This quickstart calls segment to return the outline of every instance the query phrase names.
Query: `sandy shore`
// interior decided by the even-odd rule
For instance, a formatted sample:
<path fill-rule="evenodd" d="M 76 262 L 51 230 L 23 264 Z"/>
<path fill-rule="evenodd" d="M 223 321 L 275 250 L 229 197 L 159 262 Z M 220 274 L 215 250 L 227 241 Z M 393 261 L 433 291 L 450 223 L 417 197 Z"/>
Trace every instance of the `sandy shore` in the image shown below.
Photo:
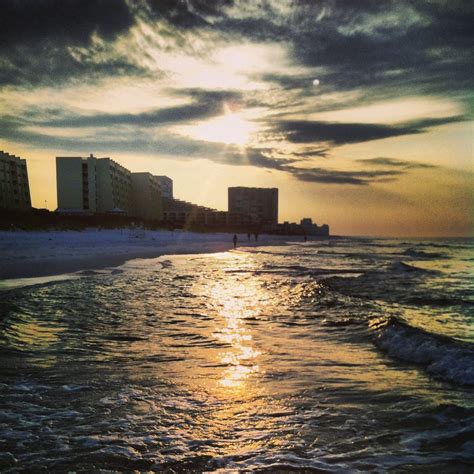
<path fill-rule="evenodd" d="M 10 232 L 0 232 L 0 280 L 57 275 L 79 271 L 118 266 L 129 260 L 137 258 L 152 258 L 167 254 L 208 253 L 226 251 L 233 248 L 232 238 L 233 234 L 216 233 L 212 234 L 202 234 L 190 232 L 115 230 L 103 230 L 91 229 L 86 231 Z M 281 245 L 287 238 L 262 235 L 257 243 L 253 238 L 249 242 L 246 235 L 239 235 L 238 246 Z"/>

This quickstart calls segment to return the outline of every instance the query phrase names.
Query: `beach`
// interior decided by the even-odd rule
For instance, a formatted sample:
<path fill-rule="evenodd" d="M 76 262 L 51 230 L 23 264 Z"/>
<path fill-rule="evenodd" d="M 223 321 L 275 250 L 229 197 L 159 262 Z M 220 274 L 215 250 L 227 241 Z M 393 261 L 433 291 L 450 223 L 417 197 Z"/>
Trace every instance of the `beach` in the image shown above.
<path fill-rule="evenodd" d="M 178 231 L 157 231 L 137 229 L 115 229 L 109 230 L 88 229 L 81 231 L 38 231 L 30 232 L 16 231 L 12 232 L 0 231 L 0 280 L 46 276 L 118 266 L 129 260 L 139 258 L 151 258 L 166 254 L 185 254 L 219 252 L 233 248 L 233 234 L 221 233 L 201 233 Z M 250 241 L 246 234 L 238 234 L 238 246 L 267 245 L 272 242 L 276 243 L 288 241 L 288 237 L 260 235 L 257 242 L 252 234 Z"/>

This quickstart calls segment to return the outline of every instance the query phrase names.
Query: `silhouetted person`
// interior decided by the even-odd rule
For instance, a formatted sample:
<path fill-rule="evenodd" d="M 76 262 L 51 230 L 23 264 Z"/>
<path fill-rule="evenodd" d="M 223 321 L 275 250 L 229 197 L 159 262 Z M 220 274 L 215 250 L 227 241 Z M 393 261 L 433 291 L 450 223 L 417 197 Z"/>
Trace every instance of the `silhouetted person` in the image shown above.
<path fill-rule="evenodd" d="M 238 238 L 237 240 L 237 236 L 238 235 L 234 234 L 233 239 L 234 249 L 236 248 L 237 242 Z"/>
<path fill-rule="evenodd" d="M 304 242 L 308 241 L 307 240 L 307 236 L 305 234 L 304 236 Z"/>
<path fill-rule="evenodd" d="M 258 241 L 258 233 L 255 233 L 255 241 Z"/>
<path fill-rule="evenodd" d="M 248 241 L 250 241 L 251 237 L 251 233 L 249 232 L 248 231 L 247 238 L 248 236 Z"/>

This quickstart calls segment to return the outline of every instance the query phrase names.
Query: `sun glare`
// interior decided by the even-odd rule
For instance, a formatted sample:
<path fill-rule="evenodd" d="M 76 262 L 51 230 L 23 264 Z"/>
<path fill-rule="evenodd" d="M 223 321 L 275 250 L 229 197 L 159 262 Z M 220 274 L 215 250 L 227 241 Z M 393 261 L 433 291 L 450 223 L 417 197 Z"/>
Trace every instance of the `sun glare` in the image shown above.
<path fill-rule="evenodd" d="M 243 146 L 247 144 L 251 141 L 252 134 L 256 132 L 257 128 L 256 124 L 246 119 L 241 112 L 232 112 L 228 111 L 223 115 L 197 125 L 192 126 L 180 127 L 180 131 L 195 139 L 228 144 L 233 144 Z"/>

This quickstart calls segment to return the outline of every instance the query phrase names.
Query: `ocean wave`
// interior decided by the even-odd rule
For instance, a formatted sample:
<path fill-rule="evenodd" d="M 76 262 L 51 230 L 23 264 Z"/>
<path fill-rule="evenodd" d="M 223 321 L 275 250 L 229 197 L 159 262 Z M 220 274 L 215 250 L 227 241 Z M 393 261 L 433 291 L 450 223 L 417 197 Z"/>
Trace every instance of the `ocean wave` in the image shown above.
<path fill-rule="evenodd" d="M 321 281 L 337 291 L 346 293 L 347 291 L 354 296 L 365 296 L 387 297 L 386 284 L 386 278 L 389 277 L 404 281 L 408 278 L 408 273 L 413 278 L 427 274 L 437 274 L 438 272 L 434 270 L 424 269 L 417 266 L 400 261 L 395 261 L 384 269 L 368 270 L 360 269 L 348 270 L 347 272 L 342 269 L 329 272 L 327 273 L 340 274 L 347 273 L 348 275 L 353 274 L 352 278 L 348 277 L 332 276 Z M 403 292 L 405 295 L 406 288 Z"/>
<path fill-rule="evenodd" d="M 415 258 L 430 259 L 434 259 L 445 258 L 445 255 L 441 253 L 437 252 L 429 252 L 418 250 L 411 248 L 409 248 L 403 252 L 403 256 L 404 255 Z"/>
<path fill-rule="evenodd" d="M 417 247 L 426 247 L 456 249 L 471 249 L 474 245 L 474 240 L 464 240 L 460 242 L 445 242 L 441 243 L 429 242 L 421 242 L 416 244 Z"/>
<path fill-rule="evenodd" d="M 321 256 L 345 257 L 350 258 L 375 259 L 383 259 L 387 258 L 387 255 L 393 255 L 393 253 L 371 252 L 358 252 L 338 251 L 334 251 L 318 250 L 316 253 Z"/>
<path fill-rule="evenodd" d="M 263 268 L 267 270 L 282 270 L 295 271 L 304 272 L 310 270 L 308 267 L 299 265 L 279 265 L 265 264 L 264 263 Z"/>
<path fill-rule="evenodd" d="M 471 306 L 469 305 L 474 305 L 474 301 L 465 298 L 454 296 L 453 297 L 440 295 L 432 296 L 434 295 L 425 294 L 427 295 L 416 295 L 406 298 L 406 302 L 410 304 L 414 304 L 418 306 L 429 306 L 442 307 L 462 305 Z"/>
<path fill-rule="evenodd" d="M 432 376 L 458 384 L 467 385 L 474 385 L 474 345 L 456 340 L 446 336 L 436 335 L 410 325 L 392 316 L 384 325 L 378 327 L 375 341 L 377 346 L 391 356 L 404 361 L 411 362 L 421 365 Z"/>
<path fill-rule="evenodd" d="M 389 267 L 389 271 L 402 272 L 407 272 L 428 273 L 439 273 L 434 270 L 430 270 L 421 268 L 412 264 L 409 264 L 405 262 L 401 261 L 396 261 Z"/>
<path fill-rule="evenodd" d="M 384 247 L 382 248 L 398 247 L 400 243 L 396 242 L 387 240 L 378 240 L 367 238 L 351 238 L 347 239 L 347 243 L 352 245 L 356 244 L 360 244 L 366 247 Z M 345 240 L 340 241 L 345 243 Z"/>

